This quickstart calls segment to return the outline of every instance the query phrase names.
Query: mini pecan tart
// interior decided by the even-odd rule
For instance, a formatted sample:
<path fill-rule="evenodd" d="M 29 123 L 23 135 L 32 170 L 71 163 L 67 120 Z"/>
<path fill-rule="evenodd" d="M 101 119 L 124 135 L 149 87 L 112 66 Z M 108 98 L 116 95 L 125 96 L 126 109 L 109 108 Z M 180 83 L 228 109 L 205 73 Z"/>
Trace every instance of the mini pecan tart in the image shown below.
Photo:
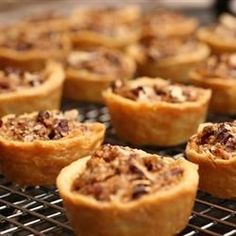
<path fill-rule="evenodd" d="M 127 53 L 133 58 L 137 61 L 138 67 L 138 71 L 139 75 L 150 76 L 154 77 L 158 76 L 169 79 L 173 81 L 180 82 L 188 82 L 189 76 L 190 71 L 204 61 L 205 61 L 209 54 L 209 50 L 207 46 L 192 39 L 181 38 L 167 38 L 147 37 L 141 39 L 139 43 L 132 45 L 127 49 Z"/>
<path fill-rule="evenodd" d="M 67 61 L 66 80 L 64 88 L 64 96 L 68 98 L 85 101 L 93 102 L 97 102 L 101 103 L 103 101 L 102 96 L 102 91 L 109 87 L 110 83 L 116 79 L 120 79 L 123 80 L 131 78 L 135 72 L 136 66 L 134 61 L 120 52 L 113 49 L 99 48 L 95 48 L 91 49 L 84 49 L 72 51 L 67 57 Z"/>
<path fill-rule="evenodd" d="M 236 121 L 232 122 L 218 123 L 217 124 L 209 123 L 202 124 L 199 128 L 198 132 L 191 137 L 186 148 L 186 155 L 189 160 L 199 165 L 200 184 L 200 188 L 204 191 L 208 192 L 217 197 L 224 198 L 236 198 Z"/>
<path fill-rule="evenodd" d="M 29 65 L 32 67 L 38 68 L 39 65 L 43 64 L 45 60 L 50 59 L 48 58 L 61 59 L 70 49 L 70 42 L 68 37 L 64 34 L 47 30 L 27 29 L 13 27 L 4 31 L 4 33 L 0 37 L 0 63 L 5 63 L 5 64 L 25 66 Z"/>
<path fill-rule="evenodd" d="M 69 34 L 71 39 L 74 46 L 103 46 L 111 48 L 115 48 L 122 49 L 127 46 L 137 41 L 140 37 L 140 30 L 138 26 L 137 28 L 137 23 L 124 23 L 110 19 L 110 17 L 101 18 L 101 20 L 93 20 L 97 18 L 95 18 L 84 16 L 79 17 L 71 19 L 69 29 Z"/>
<path fill-rule="evenodd" d="M 0 69 L 0 116 L 12 113 L 17 114 L 28 112 L 32 112 L 37 110 L 50 109 L 58 109 L 60 105 L 61 101 L 62 92 L 64 79 L 65 78 L 63 69 L 61 65 L 55 62 L 49 61 L 45 67 L 38 71 L 33 71 L 24 69 L 20 67 L 15 67 L 7 66 Z"/>
<path fill-rule="evenodd" d="M 2 118 L 0 122 L 0 164 L 2 172 L 8 179 L 23 186 L 42 185 L 47 185 L 54 184 L 57 176 L 60 170 L 72 162 L 80 158 L 88 155 L 102 143 L 104 135 L 105 129 L 104 125 L 99 123 L 89 123 L 83 124 L 78 121 L 78 113 L 75 109 L 64 113 L 57 111 L 43 111 L 20 115 L 9 115 Z"/>
<path fill-rule="evenodd" d="M 145 36 L 154 36 L 175 37 L 184 37 L 192 35 L 197 28 L 198 26 L 198 22 L 196 19 L 187 17 L 177 12 L 169 10 L 161 9 L 159 10 L 151 12 L 149 12 L 145 15 L 144 16 L 142 20 L 142 35 Z"/>
<path fill-rule="evenodd" d="M 218 23 L 215 24 L 207 27 L 202 28 L 198 31 L 197 35 L 200 40 L 208 44 L 211 48 L 214 53 L 232 52 L 236 52 L 236 17 L 233 16 L 228 14 L 223 14 L 220 18 Z"/>
<path fill-rule="evenodd" d="M 104 145 L 91 156 L 78 160 L 62 170 L 57 179 L 57 185 L 65 207 L 68 216 L 76 235 L 99 236 L 105 235 L 114 236 L 140 236 L 173 235 L 181 231 L 186 225 L 192 209 L 197 189 L 198 179 L 197 166 L 183 159 L 175 160 L 171 158 L 154 155 L 149 154 L 140 150 L 117 146 Z"/>
<path fill-rule="evenodd" d="M 136 22 L 140 19 L 141 15 L 141 8 L 137 5 L 126 5 L 128 6 L 116 7 L 95 8 L 87 7 L 77 9 L 72 13 L 72 17 L 75 18 L 84 18 L 99 19 L 99 21 L 106 21 L 104 22 L 112 21 L 120 23 L 132 23 Z"/>
<path fill-rule="evenodd" d="M 190 136 L 196 132 L 198 125 L 204 121 L 206 116 L 209 101 L 211 94 L 210 90 L 207 90 L 194 87 L 177 84 L 173 84 L 166 80 L 149 78 L 141 78 L 136 80 L 125 83 L 118 81 L 109 89 L 104 92 L 105 103 L 108 107 L 112 123 L 119 137 L 133 144 L 138 145 L 172 146 L 186 142 Z"/>
<path fill-rule="evenodd" d="M 213 93 L 212 92 L 212 97 L 210 105 L 210 110 L 216 113 L 231 114 L 236 114 L 236 53 L 233 54 L 228 54 L 214 55 L 208 58 L 206 62 L 198 68 L 193 71 L 190 76 L 191 80 L 195 85 L 211 89 Z"/>

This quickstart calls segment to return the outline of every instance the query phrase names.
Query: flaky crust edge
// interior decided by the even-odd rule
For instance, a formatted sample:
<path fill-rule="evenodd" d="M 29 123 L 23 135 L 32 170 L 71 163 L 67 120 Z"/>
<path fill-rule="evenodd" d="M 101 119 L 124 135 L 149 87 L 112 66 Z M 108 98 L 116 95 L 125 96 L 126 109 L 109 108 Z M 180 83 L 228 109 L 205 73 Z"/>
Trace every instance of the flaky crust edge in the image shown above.
<path fill-rule="evenodd" d="M 169 190 L 158 192 L 129 203 L 112 202 L 106 203 L 99 202 L 92 198 L 81 195 L 72 191 L 74 181 L 80 173 L 84 170 L 86 163 L 90 157 L 87 157 L 75 162 L 62 170 L 57 179 L 57 185 L 60 195 L 63 200 L 67 215 L 71 223 L 76 235 L 85 235 L 90 236 L 94 235 L 127 236 L 142 236 L 146 234 L 150 236 L 158 236 L 172 235 L 182 230 L 187 224 L 193 206 L 198 184 L 198 179 L 197 166 L 183 159 L 179 160 L 180 164 L 185 169 L 183 180 L 176 186 Z"/>
<path fill-rule="evenodd" d="M 236 198 L 236 159 L 234 156 L 231 160 L 214 159 L 210 154 L 204 153 L 199 153 L 197 150 L 197 145 L 194 140 L 196 135 L 192 136 L 187 145 L 185 153 L 188 160 L 194 163 L 199 165 L 199 174 L 200 178 L 199 187 L 202 190 L 212 194 L 214 196 L 225 199 Z"/>

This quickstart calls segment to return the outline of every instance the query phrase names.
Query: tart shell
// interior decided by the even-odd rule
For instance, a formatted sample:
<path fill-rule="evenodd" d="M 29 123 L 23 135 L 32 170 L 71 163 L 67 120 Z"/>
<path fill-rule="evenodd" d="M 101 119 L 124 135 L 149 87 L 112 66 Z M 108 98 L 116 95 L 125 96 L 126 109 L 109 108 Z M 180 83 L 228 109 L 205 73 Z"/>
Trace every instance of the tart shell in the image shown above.
<path fill-rule="evenodd" d="M 36 87 L 19 90 L 18 91 L 0 94 L 0 117 L 10 113 L 19 114 L 27 112 L 32 112 L 37 110 L 54 109 L 58 109 L 60 105 L 62 93 L 62 88 L 64 80 L 64 73 L 63 69 L 61 65 L 55 62 L 51 61 L 47 63 L 45 70 L 45 74 L 47 77 L 46 81 L 43 84 Z"/>
<path fill-rule="evenodd" d="M 109 87 L 112 81 L 114 81 L 114 77 L 113 75 L 109 76 L 110 75 L 102 75 L 90 73 L 82 70 L 77 70 L 72 68 L 68 68 L 66 72 L 66 80 L 64 86 L 64 97 L 66 98 L 83 101 L 90 102 L 103 103 L 102 92 Z M 126 68 L 126 72 L 122 78 L 115 78 L 115 79 L 119 79 L 124 80 L 132 78 L 132 77 L 135 72 L 136 66 L 134 62 L 131 58 L 124 57 Z"/>
<path fill-rule="evenodd" d="M 190 76 L 190 79 L 193 84 L 200 87 L 207 88 L 212 90 L 212 96 L 210 104 L 210 110 L 215 113 L 226 114 L 235 114 L 236 112 L 236 84 L 235 80 L 231 79 L 215 78 L 204 78 L 196 72 L 192 72 Z"/>
<path fill-rule="evenodd" d="M 106 90 L 103 94 L 110 113 L 112 123 L 119 137 L 135 145 L 145 145 L 168 146 L 178 145 L 187 141 L 189 137 L 195 133 L 199 124 L 205 120 L 208 108 L 208 104 L 211 94 L 210 90 L 206 90 L 196 102 L 185 102 L 180 104 L 176 104 L 164 102 L 139 102 L 128 99 L 114 93 L 110 90 Z M 152 83 L 153 79 L 144 78 L 140 80 L 140 84 Z"/>
<path fill-rule="evenodd" d="M 104 137 L 105 127 L 99 123 L 95 123 L 93 124 L 86 124 L 91 130 L 90 134 L 82 135 L 77 132 L 73 132 L 68 136 L 60 140 L 42 141 L 38 140 L 31 142 L 12 141 L 0 137 L 0 150 L 1 154 L 0 159 L 1 170 L 3 175 L 10 180 L 16 183 L 24 186 L 43 185 L 49 185 L 54 184 L 57 176 L 61 169 L 76 160 L 89 154 L 101 145 Z"/>
<path fill-rule="evenodd" d="M 170 57 L 151 61 L 146 61 L 143 56 L 141 51 L 137 45 L 131 45 L 127 50 L 128 55 L 129 55 L 137 61 L 138 67 L 138 73 L 141 77 L 143 75 L 146 76 L 154 77 L 158 76 L 167 79 L 169 79 L 175 82 L 187 83 L 189 80 L 189 73 L 195 68 L 205 61 L 208 56 L 210 52 L 208 47 L 204 44 L 199 43 L 195 51 L 187 53 L 180 55 Z"/>
<path fill-rule="evenodd" d="M 234 156 L 232 159 L 226 160 L 218 159 L 214 159 L 211 154 L 197 152 L 197 144 L 193 141 L 194 135 L 190 140 L 186 148 L 186 155 L 188 160 L 196 164 L 198 164 L 199 168 L 199 174 L 200 178 L 199 187 L 202 190 L 212 194 L 213 195 L 220 198 L 228 199 L 232 198 L 236 199 L 236 159 Z"/>
<path fill-rule="evenodd" d="M 94 199 L 72 191 L 74 181 L 84 170 L 89 157 L 86 157 L 75 162 L 62 170 L 57 179 L 57 185 L 61 196 L 63 200 L 67 215 L 74 229 L 76 235 L 97 236 L 107 235 L 112 236 L 141 236 L 146 235 L 153 236 L 160 235 L 158 236 L 172 235 L 182 230 L 186 225 L 194 203 L 198 182 L 197 166 L 183 159 L 179 160 L 180 164 L 184 169 L 184 175 L 182 181 L 171 189 L 158 192 L 127 203 L 123 203 L 118 201 L 106 202 L 99 202 Z"/>
<path fill-rule="evenodd" d="M 213 33 L 207 28 L 202 28 L 197 32 L 197 36 L 199 39 L 200 40 L 205 43 L 208 44 L 212 51 L 213 52 L 216 54 L 218 54 L 226 52 L 236 52 L 236 39 L 230 39 L 224 38 Z"/>

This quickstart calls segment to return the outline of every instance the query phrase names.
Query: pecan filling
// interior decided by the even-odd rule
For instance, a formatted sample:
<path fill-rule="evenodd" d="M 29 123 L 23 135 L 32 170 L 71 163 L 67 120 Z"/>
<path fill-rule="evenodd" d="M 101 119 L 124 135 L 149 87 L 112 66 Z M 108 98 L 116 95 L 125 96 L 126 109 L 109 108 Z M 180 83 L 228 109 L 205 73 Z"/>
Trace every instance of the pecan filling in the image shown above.
<path fill-rule="evenodd" d="M 68 66 L 75 69 L 88 71 L 90 73 L 105 75 L 114 76 L 120 75 L 124 73 L 126 65 L 123 62 L 123 58 L 121 54 L 121 53 L 107 49 L 93 49 L 95 50 L 90 49 L 92 50 L 82 51 L 77 51 L 71 52 L 71 53 L 68 57 L 67 62 Z"/>
<path fill-rule="evenodd" d="M 6 33 L 0 42 L 0 46 L 12 49 L 19 51 L 27 51 L 36 49 L 45 50 L 49 50 L 62 49 L 63 46 L 62 43 L 61 35 L 59 33 L 51 31 L 41 33 L 36 31 L 32 30 L 26 32 L 18 31 L 13 31 L 9 30 L 11 31 L 6 31 Z"/>
<path fill-rule="evenodd" d="M 236 121 L 232 122 L 228 122 L 215 124 L 211 124 L 204 127 L 202 131 L 198 134 L 196 138 L 196 142 L 199 146 L 199 149 L 204 151 L 205 152 L 209 152 L 213 154 L 215 158 L 218 158 L 227 160 L 235 156 L 236 154 Z"/>
<path fill-rule="evenodd" d="M 154 37 L 150 36 L 152 37 L 144 37 L 140 42 L 140 46 L 145 56 L 146 60 L 152 61 L 156 61 L 159 59 L 163 59 L 174 56 L 181 55 L 185 53 L 193 52 L 197 47 L 196 41 L 195 41 L 191 39 L 186 39 L 168 38 Z"/>
<path fill-rule="evenodd" d="M 195 102 L 198 98 L 198 91 L 197 89 L 190 86 L 188 86 L 177 84 L 172 83 L 168 81 L 164 81 L 160 83 L 156 83 L 137 85 L 133 86 L 135 85 L 126 84 L 120 81 L 115 81 L 112 86 L 113 92 L 123 97 L 136 101 L 140 101 L 155 102 L 160 101 L 172 103 Z"/>
<path fill-rule="evenodd" d="M 36 87 L 44 83 L 45 79 L 43 75 L 42 74 L 38 72 L 34 72 L 24 71 L 18 68 L 7 67 L 2 70 L 0 70 L 0 94 L 2 93 L 13 92 L 24 89 Z"/>
<path fill-rule="evenodd" d="M 236 53 L 234 54 L 225 54 L 218 56 L 215 55 L 210 57 L 207 61 L 206 64 L 202 65 L 201 67 L 197 69 L 197 72 L 201 74 L 204 78 L 221 78 L 230 79 L 235 78 L 236 80 Z"/>
<path fill-rule="evenodd" d="M 94 198 L 99 201 L 108 201 L 117 200 L 123 202 L 127 202 L 138 199 L 146 195 L 154 193 L 163 190 L 167 190 L 178 184 L 183 176 L 184 170 L 175 161 L 168 158 L 163 158 L 156 155 L 152 155 L 142 151 L 125 147 L 105 145 L 96 151 L 88 162 L 85 171 L 75 180 L 74 187 L 74 191 Z"/>
<path fill-rule="evenodd" d="M 83 131 L 84 126 L 78 122 L 78 113 L 75 109 L 64 113 L 55 111 L 41 111 L 32 115 L 28 115 L 26 114 L 17 116 L 15 115 L 9 115 L 6 120 L 2 119 L 0 123 L 0 136 L 11 140 L 20 141 L 31 142 L 35 140 L 56 140 L 60 139 L 69 135 L 72 130 L 76 129 L 80 129 Z"/>

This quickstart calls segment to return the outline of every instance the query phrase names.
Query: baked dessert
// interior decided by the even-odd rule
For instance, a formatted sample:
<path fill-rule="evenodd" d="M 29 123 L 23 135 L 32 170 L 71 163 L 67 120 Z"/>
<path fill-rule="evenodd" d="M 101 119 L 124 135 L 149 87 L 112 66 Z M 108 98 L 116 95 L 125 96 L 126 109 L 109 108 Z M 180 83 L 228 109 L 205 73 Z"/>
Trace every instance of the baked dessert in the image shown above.
<path fill-rule="evenodd" d="M 51 111 L 45 110 L 43 111 L 20 115 L 8 115 L 1 118 L 0 123 L 0 164 L 2 173 L 10 180 L 16 183 L 24 186 L 41 185 L 50 185 L 55 183 L 55 180 L 60 170 L 74 161 L 89 154 L 100 146 L 103 140 L 105 129 L 105 125 L 98 123 L 89 123 L 83 124 L 79 122 L 78 114 L 75 110 L 67 111 L 64 113 L 57 111 Z"/>
<path fill-rule="evenodd" d="M 113 49 L 104 48 L 98 47 L 100 48 L 95 48 L 79 49 L 71 51 L 67 58 L 66 67 L 66 79 L 64 87 L 64 97 L 72 99 L 99 103 L 103 102 L 102 95 L 102 91 L 109 87 L 110 83 L 116 79 L 120 79 L 125 80 L 131 78 L 135 72 L 136 66 L 134 61 L 120 52 Z"/>
<path fill-rule="evenodd" d="M 68 37 L 64 34 L 53 31 L 47 30 L 39 30 L 42 28 L 37 29 L 37 27 L 33 29 L 31 28 L 11 27 L 5 30 L 3 34 L 1 34 L 0 39 L 0 63 L 12 65 L 28 66 L 33 67 L 36 69 L 44 64 L 44 61 L 50 58 L 61 60 L 70 49 L 70 41 Z"/>
<path fill-rule="evenodd" d="M 84 17 L 82 16 L 76 18 L 72 18 L 70 22 L 69 30 L 69 34 L 72 41 L 73 46 L 103 46 L 111 48 L 115 48 L 122 49 L 131 44 L 137 41 L 140 37 L 140 30 L 138 26 L 137 28 L 137 23 L 123 23 L 118 20 L 118 21 L 113 20 L 109 17 L 99 17 L 99 20 L 94 20 L 95 18 L 90 17 L 86 15 Z"/>
<path fill-rule="evenodd" d="M 31 70 L 20 67 L 10 66 L 0 66 L 0 117 L 4 115 L 12 113 L 16 114 L 20 114 L 26 112 L 32 112 L 37 110 L 50 109 L 57 109 L 60 107 L 62 92 L 63 84 L 65 77 L 63 69 L 61 65 L 55 62 L 51 61 L 46 63 L 45 67 L 40 70 Z"/>
<path fill-rule="evenodd" d="M 208 192 L 217 197 L 224 198 L 236 198 L 236 129 L 236 121 L 232 122 L 218 123 L 215 124 L 211 123 L 206 123 L 200 126 L 199 130 L 196 134 L 191 137 L 186 148 L 186 155 L 189 160 L 199 165 L 200 185 L 200 189 L 204 191 Z"/>
<path fill-rule="evenodd" d="M 207 46 L 192 39 L 168 38 L 147 37 L 141 39 L 139 43 L 130 46 L 127 50 L 128 54 L 137 61 L 138 67 L 138 74 L 140 75 L 149 76 L 153 77 L 158 76 L 169 79 L 173 81 L 180 82 L 188 82 L 189 76 L 190 71 L 200 64 L 205 61 L 209 54 L 209 50 Z"/>
<path fill-rule="evenodd" d="M 196 19 L 185 16 L 181 13 L 170 10 L 162 9 L 157 10 L 152 12 L 148 12 L 142 19 L 142 35 L 146 37 L 147 36 L 154 36 L 175 37 L 184 37 L 192 35 L 194 33 L 198 26 L 198 22 Z"/>
<path fill-rule="evenodd" d="M 213 55 L 202 65 L 198 68 L 193 71 L 190 76 L 192 83 L 198 86 L 211 89 L 212 91 L 212 96 L 210 106 L 210 110 L 215 113 L 232 114 L 236 114 L 236 53 L 232 54 Z"/>
<path fill-rule="evenodd" d="M 172 146 L 186 142 L 190 136 L 196 132 L 198 125 L 204 121 L 207 113 L 208 104 L 211 96 L 211 91 L 199 88 L 177 84 L 170 83 L 169 81 L 158 78 L 140 78 L 136 80 L 124 83 L 118 81 L 109 89 L 103 93 L 110 115 L 112 123 L 118 136 L 132 144 L 139 145 Z"/>
<path fill-rule="evenodd" d="M 201 28 L 198 32 L 197 35 L 200 40 L 208 44 L 211 48 L 214 53 L 235 52 L 236 52 L 236 18 L 232 15 L 227 14 L 223 14 L 219 19 L 219 22 L 213 25 Z"/>
<path fill-rule="evenodd" d="M 105 145 L 95 152 L 92 156 L 78 160 L 62 170 L 57 179 L 57 184 L 61 198 L 62 197 L 67 214 L 76 235 L 99 236 L 105 235 L 114 236 L 140 236 L 147 235 L 152 236 L 161 235 L 173 235 L 181 231 L 187 224 L 193 205 L 198 183 L 198 179 L 197 166 L 183 159 L 175 160 L 171 158 L 149 154 L 140 150 L 117 146 Z"/>
<path fill-rule="evenodd" d="M 84 18 L 99 19 L 99 21 L 105 21 L 105 22 L 109 21 L 113 21 L 119 23 L 132 23 L 136 22 L 140 19 L 141 15 L 141 8 L 137 5 L 125 5 L 127 6 L 115 7 L 98 7 L 94 8 L 90 7 L 79 7 L 81 8 L 75 10 L 72 14 L 72 18 Z"/>

